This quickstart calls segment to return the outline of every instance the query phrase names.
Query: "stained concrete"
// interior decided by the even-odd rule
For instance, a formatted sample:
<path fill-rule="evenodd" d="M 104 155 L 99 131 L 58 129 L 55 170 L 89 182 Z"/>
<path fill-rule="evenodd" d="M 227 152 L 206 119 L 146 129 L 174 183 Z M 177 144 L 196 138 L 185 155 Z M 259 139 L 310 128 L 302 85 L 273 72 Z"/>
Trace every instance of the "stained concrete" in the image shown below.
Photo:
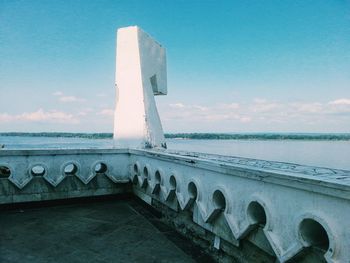
<path fill-rule="evenodd" d="M 178 238 L 175 232 L 158 221 L 151 213 L 134 199 L 114 200 L 63 205 L 32 208 L 25 208 L 12 210 L 0 211 L 0 262 L 4 263 L 27 262 L 39 263 L 60 262 L 68 263 L 73 262 L 156 262 L 210 262 L 207 256 L 199 254 L 188 240 Z M 180 244 L 182 249 L 176 244 Z"/>

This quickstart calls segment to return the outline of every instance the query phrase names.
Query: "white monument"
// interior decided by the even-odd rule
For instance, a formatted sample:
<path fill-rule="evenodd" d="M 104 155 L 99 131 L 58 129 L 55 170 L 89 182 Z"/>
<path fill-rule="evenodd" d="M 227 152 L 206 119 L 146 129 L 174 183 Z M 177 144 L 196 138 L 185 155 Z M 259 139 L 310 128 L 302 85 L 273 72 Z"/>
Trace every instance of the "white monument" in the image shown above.
<path fill-rule="evenodd" d="M 166 53 L 164 48 L 146 33 L 136 26 L 132 26 L 118 29 L 117 36 L 116 67 L 116 104 L 114 120 L 114 138 L 116 146 L 132 148 L 146 148 L 161 147 L 166 148 L 165 140 L 161 123 L 155 103 L 154 95 L 167 95 Z"/>

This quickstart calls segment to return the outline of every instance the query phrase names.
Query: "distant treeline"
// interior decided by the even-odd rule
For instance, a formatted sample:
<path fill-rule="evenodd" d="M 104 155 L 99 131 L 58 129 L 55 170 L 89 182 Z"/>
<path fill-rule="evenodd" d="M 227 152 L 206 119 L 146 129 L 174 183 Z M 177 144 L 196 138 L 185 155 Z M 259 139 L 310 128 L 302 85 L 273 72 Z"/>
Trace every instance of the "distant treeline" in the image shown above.
<path fill-rule="evenodd" d="M 350 133 L 283 133 L 167 133 L 164 137 L 171 139 L 203 139 L 230 140 L 331 140 L 350 140 Z M 113 133 L 76 133 L 54 132 L 26 133 L 18 132 L 5 132 L 0 134 L 0 136 L 21 136 L 44 137 L 58 137 L 75 138 L 98 139 L 109 139 L 113 137 Z"/>
<path fill-rule="evenodd" d="M 74 138 L 78 138 L 97 139 L 105 139 L 112 138 L 114 134 L 110 133 L 78 133 L 58 132 L 42 132 L 34 133 L 14 132 L 2 132 L 4 133 L 0 133 L 0 136 L 15 136 L 36 137 L 57 137 Z"/>
<path fill-rule="evenodd" d="M 237 133 L 232 134 L 228 133 L 178 133 L 174 134 L 166 134 L 165 137 L 168 138 L 191 139 L 206 139 L 229 140 L 350 140 L 350 133 L 336 134 L 328 134 L 294 133 L 287 134 L 281 133 L 246 133 L 248 134 L 242 133 Z"/>

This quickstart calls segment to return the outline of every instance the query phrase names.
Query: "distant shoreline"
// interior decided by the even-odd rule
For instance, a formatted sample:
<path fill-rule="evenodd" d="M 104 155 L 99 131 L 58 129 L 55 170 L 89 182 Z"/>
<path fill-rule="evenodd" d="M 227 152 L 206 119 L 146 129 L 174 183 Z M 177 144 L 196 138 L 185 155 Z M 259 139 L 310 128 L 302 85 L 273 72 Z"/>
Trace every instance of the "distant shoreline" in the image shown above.
<path fill-rule="evenodd" d="M 169 139 L 182 139 L 205 140 L 308 140 L 341 141 L 350 141 L 350 133 L 168 133 L 164 136 Z M 111 139 L 114 135 L 111 133 L 79 133 L 57 132 L 43 132 L 35 133 L 13 132 L 1 132 L 0 136 L 12 136 L 35 137 L 52 137 L 75 138 L 98 139 Z"/>

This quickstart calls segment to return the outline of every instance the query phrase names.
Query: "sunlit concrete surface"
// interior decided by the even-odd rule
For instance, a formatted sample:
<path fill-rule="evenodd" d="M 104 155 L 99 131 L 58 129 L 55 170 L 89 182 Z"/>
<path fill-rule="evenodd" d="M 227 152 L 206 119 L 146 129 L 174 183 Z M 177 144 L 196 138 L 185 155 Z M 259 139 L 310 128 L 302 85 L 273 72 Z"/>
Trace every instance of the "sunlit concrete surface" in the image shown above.
<path fill-rule="evenodd" d="M 116 65 L 116 105 L 114 119 L 114 137 L 116 146 L 127 147 L 145 148 L 156 147 L 165 147 L 165 140 L 161 123 L 156 106 L 154 95 L 167 95 L 166 55 L 165 48 L 137 26 L 132 26 L 118 29 L 117 38 Z"/>
<path fill-rule="evenodd" d="M 158 222 L 145 207 L 142 207 L 134 198 L 126 200 L 114 200 L 73 204 L 34 208 L 26 208 L 4 211 L 0 211 L 0 262 L 4 263 L 19 262 L 23 263 L 30 262 L 37 263 L 62 262 L 66 263 L 76 262 L 195 262 L 193 256 L 187 254 L 166 237 L 177 235 L 168 227 L 156 228 L 153 223 Z M 198 260 L 202 261 L 197 254 Z"/>

